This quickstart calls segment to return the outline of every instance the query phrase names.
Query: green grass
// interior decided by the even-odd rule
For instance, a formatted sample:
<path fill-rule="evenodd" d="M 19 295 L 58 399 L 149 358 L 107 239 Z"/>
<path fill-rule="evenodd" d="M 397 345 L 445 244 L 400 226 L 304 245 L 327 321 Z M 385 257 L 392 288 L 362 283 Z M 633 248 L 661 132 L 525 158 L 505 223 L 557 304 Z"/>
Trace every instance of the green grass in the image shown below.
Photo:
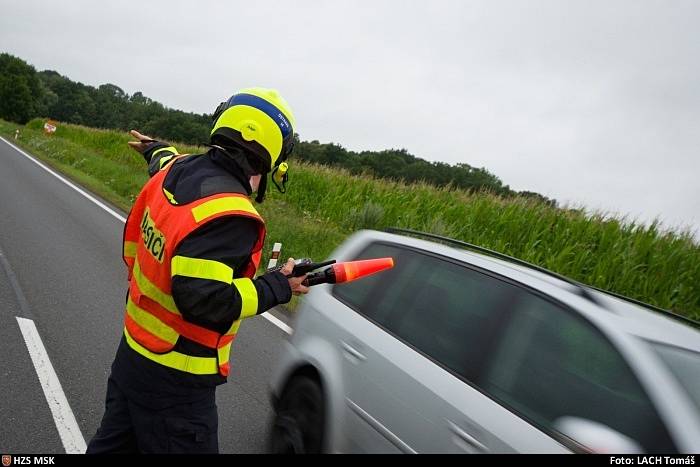
<path fill-rule="evenodd" d="M 291 184 L 286 196 L 271 190 L 268 201 L 259 208 L 268 223 L 267 254 L 272 241 L 283 242 L 283 256 L 325 258 L 349 233 L 362 228 L 403 227 L 445 235 L 509 254 L 589 284 L 666 308 L 700 320 L 700 248 L 689 232 L 665 231 L 658 222 L 647 225 L 598 213 L 590 215 L 581 210 L 556 208 L 528 199 L 505 200 L 486 193 L 471 194 L 447 188 L 437 188 L 422 184 L 408 186 L 399 183 L 351 175 L 345 171 L 301 163 L 294 161 L 290 172 Z M 126 146 L 129 136 L 125 133 L 60 124 L 55 135 L 45 136 L 41 130 L 43 121 L 35 120 L 23 127 L 19 144 L 126 211 L 147 178 L 145 161 Z M 12 138 L 16 125 L 0 121 L 0 134 Z M 183 152 L 199 152 L 198 148 L 175 144 Z"/>

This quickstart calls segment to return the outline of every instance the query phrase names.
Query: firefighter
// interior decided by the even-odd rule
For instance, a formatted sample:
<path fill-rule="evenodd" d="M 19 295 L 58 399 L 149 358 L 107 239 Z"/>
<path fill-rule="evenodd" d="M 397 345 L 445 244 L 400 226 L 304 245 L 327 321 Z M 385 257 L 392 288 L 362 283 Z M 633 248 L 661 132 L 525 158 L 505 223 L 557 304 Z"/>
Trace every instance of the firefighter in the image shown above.
<path fill-rule="evenodd" d="M 124 229 L 123 258 L 127 265 L 129 282 L 123 332 L 107 383 L 106 406 L 101 425 L 89 444 L 86 453 L 218 453 L 218 421 L 214 389 L 225 382 L 230 371 L 230 348 L 242 321 L 289 301 L 292 295 L 309 292 L 302 282 L 305 277 L 290 278 L 294 260 L 290 259 L 281 270 L 253 278 L 259 263 L 265 235 L 265 224 L 249 198 L 256 191 L 256 201 L 263 202 L 269 173 L 280 191 L 287 185 L 286 159 L 292 150 L 294 119 L 287 102 L 273 89 L 251 88 L 239 91 L 215 110 L 208 152 L 198 155 L 179 155 L 175 148 L 131 130 L 136 140 L 128 144 L 146 158 L 150 178 L 135 201 Z"/>

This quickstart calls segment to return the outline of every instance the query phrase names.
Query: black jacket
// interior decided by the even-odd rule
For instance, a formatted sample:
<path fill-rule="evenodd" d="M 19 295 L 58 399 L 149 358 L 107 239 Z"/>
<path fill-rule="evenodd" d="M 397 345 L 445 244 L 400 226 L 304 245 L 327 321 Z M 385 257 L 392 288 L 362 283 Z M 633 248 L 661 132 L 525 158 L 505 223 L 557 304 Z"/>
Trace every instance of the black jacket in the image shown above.
<path fill-rule="evenodd" d="M 112 368 L 113 377 L 134 397 L 151 404 L 163 399 L 163 393 L 176 397 L 196 394 L 198 390 L 209 388 L 225 382 L 226 378 L 219 375 L 193 375 L 165 367 L 141 356 L 130 348 L 123 337 Z M 230 192 L 250 195 L 252 190 L 242 171 L 225 150 L 212 148 L 204 154 L 186 156 L 175 161 L 164 182 L 164 187 L 180 205 L 217 193 Z M 241 314 L 241 298 L 236 287 L 217 281 L 179 276 L 174 276 L 172 283 L 172 296 L 184 319 L 224 334 Z M 210 222 L 184 239 L 175 251 L 175 255 L 220 261 L 238 272 L 249 259 L 258 235 L 257 221 L 242 217 L 224 217 Z M 258 315 L 279 304 L 289 302 L 292 292 L 285 276 L 279 272 L 263 274 L 253 281 L 258 295 Z M 159 143 L 152 143 L 144 155 L 149 164 L 149 173 L 152 177 L 177 154 L 175 148 Z M 173 350 L 197 356 L 200 346 L 181 336 Z M 235 363 L 235 342 L 231 351 L 231 361 Z"/>

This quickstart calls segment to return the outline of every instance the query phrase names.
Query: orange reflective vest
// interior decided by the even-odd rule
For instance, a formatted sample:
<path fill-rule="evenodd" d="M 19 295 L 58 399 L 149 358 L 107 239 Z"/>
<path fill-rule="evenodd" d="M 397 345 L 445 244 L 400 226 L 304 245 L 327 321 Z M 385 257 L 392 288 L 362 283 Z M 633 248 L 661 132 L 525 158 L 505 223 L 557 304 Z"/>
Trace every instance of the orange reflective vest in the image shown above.
<path fill-rule="evenodd" d="M 134 204 L 125 225 L 123 249 L 123 256 L 129 270 L 129 289 L 125 317 L 125 337 L 129 346 L 144 357 L 171 368 L 198 375 L 220 374 L 227 377 L 230 369 L 229 358 L 231 345 L 242 319 L 257 314 L 257 292 L 252 281 L 260 260 L 265 234 L 264 222 L 246 195 L 235 193 L 222 193 L 206 197 L 184 205 L 178 205 L 164 188 L 163 183 L 176 158 L 147 182 Z M 259 220 L 259 235 L 249 261 L 238 272 L 221 262 L 175 255 L 177 247 L 189 234 L 211 221 L 226 216 L 242 216 Z M 171 290 L 172 279 L 174 275 L 222 281 L 236 287 L 242 298 L 242 307 L 240 316 L 225 334 L 186 321 L 175 304 Z M 173 350 L 180 336 L 195 342 L 206 348 L 204 352 L 208 357 L 190 355 Z"/>

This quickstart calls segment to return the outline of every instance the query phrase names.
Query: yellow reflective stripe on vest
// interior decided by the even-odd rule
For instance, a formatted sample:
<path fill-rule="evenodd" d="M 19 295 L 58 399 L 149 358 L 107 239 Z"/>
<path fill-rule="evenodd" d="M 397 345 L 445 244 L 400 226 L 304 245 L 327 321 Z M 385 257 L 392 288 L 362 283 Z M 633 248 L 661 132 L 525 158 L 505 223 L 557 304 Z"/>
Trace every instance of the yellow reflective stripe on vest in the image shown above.
<path fill-rule="evenodd" d="M 175 196 L 163 187 L 163 192 L 168 200 L 171 204 L 176 205 L 178 204 L 174 197 Z"/>
<path fill-rule="evenodd" d="M 186 256 L 174 256 L 171 261 L 171 276 L 177 275 L 195 278 L 213 280 L 226 283 L 231 284 L 233 276 L 233 269 L 225 264 L 217 261 L 205 259 L 185 257 Z"/>
<path fill-rule="evenodd" d="M 137 248 L 138 244 L 136 242 L 126 241 L 125 240 L 123 247 L 123 253 L 125 257 L 135 257 L 137 252 Z"/>
<path fill-rule="evenodd" d="M 226 211 L 242 211 L 250 213 L 260 218 L 260 216 L 248 198 L 235 196 L 237 197 L 223 197 L 208 201 L 192 209 L 192 213 L 195 220 L 198 223 L 205 219 Z"/>
<path fill-rule="evenodd" d="M 217 348 L 218 355 L 219 365 L 222 365 L 226 364 L 229 360 L 230 355 L 230 351 L 232 343 L 230 341 L 228 344 L 218 349 Z"/>
<path fill-rule="evenodd" d="M 129 297 L 126 308 L 128 314 L 139 326 L 160 339 L 174 345 L 180 335 L 173 329 L 148 312 L 138 307 Z"/>
<path fill-rule="evenodd" d="M 178 315 L 180 315 L 172 296 L 167 294 L 161 290 L 154 284 L 141 272 L 139 262 L 136 260 L 132 273 L 138 287 L 142 294 L 143 294 L 157 303 L 167 310 Z"/>
<path fill-rule="evenodd" d="M 251 279 L 247 278 L 242 278 L 238 279 L 233 279 L 233 285 L 237 288 L 242 300 L 240 319 L 248 318 L 257 314 L 258 308 L 258 300 L 257 291 Z"/>
<path fill-rule="evenodd" d="M 237 319 L 239 320 L 234 321 L 232 325 L 226 333 L 226 335 L 232 335 L 237 334 L 241 324 L 241 319 Z"/>
<path fill-rule="evenodd" d="M 141 345 L 133 339 L 125 327 L 124 332 L 128 345 L 135 351 L 147 358 L 158 363 L 171 368 L 198 375 L 217 374 L 219 371 L 217 362 L 217 358 L 209 357 L 197 357 L 188 355 L 173 351 L 163 354 L 158 354 L 150 351 Z"/>

